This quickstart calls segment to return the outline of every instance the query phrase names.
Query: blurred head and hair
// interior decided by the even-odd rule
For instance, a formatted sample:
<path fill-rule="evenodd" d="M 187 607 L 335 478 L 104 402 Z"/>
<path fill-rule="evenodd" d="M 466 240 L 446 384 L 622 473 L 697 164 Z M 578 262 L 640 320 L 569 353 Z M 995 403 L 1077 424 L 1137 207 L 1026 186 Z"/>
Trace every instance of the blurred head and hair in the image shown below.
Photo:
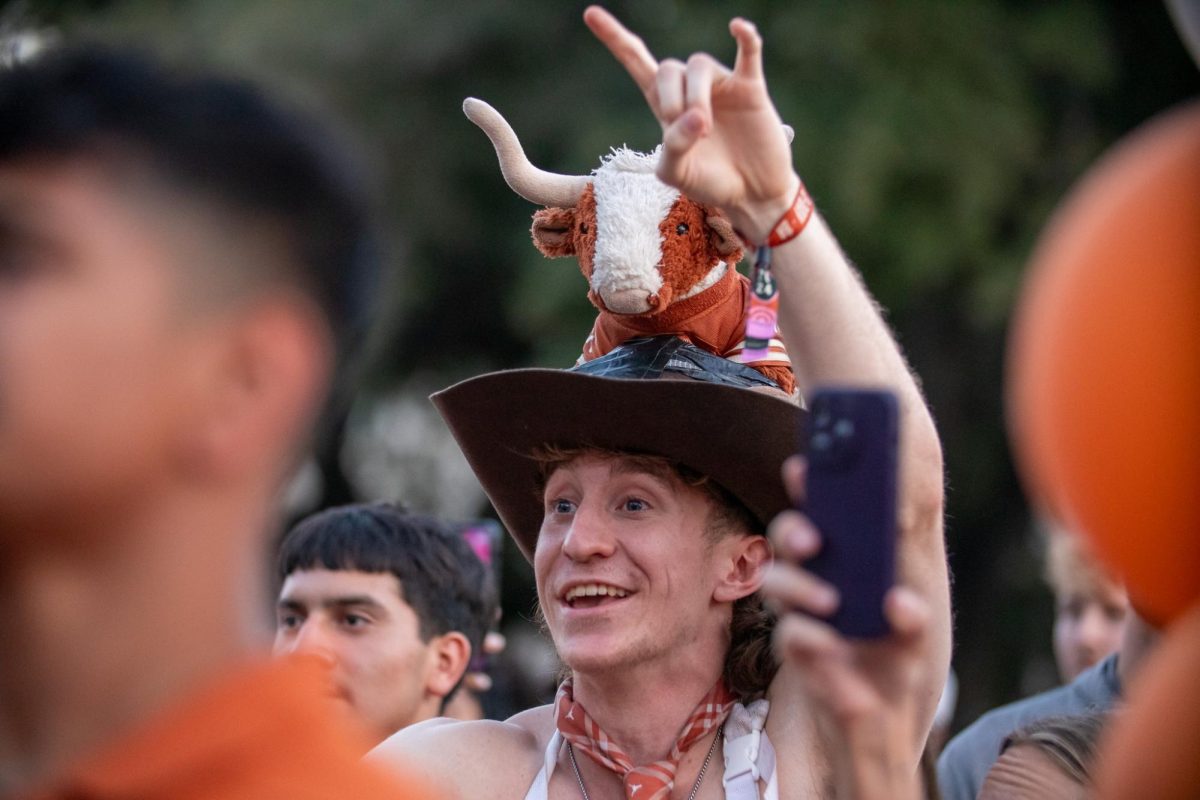
<path fill-rule="evenodd" d="M 365 331 L 375 287 L 377 251 L 362 168 L 346 155 L 351 151 L 333 131 L 297 111 L 280 107 L 253 85 L 242 80 L 177 71 L 146 54 L 93 45 L 51 48 L 0 70 L 0 163 L 91 159 L 134 174 L 175 195 L 174 200 L 199 204 L 209 215 L 217 237 L 260 237 L 261 246 L 244 251 L 250 257 L 207 261 L 207 274 L 188 276 L 248 292 L 267 287 L 289 287 L 307 297 L 320 312 L 339 353 L 344 355 Z"/>
<path fill-rule="evenodd" d="M 330 391 L 368 324 L 376 270 L 375 237 L 364 181 L 344 142 L 303 114 L 282 108 L 248 82 L 169 68 L 150 56 L 92 45 L 50 48 L 0 69 L 0 384 L 0 486 L 12 529 L 28 529 L 35 518 L 64 530 L 82 529 L 70 515 L 96 519 L 96 508 L 128 508 L 152 492 L 147 476 L 166 476 L 258 498 L 286 480 L 323 410 L 331 417 Z"/>
<path fill-rule="evenodd" d="M 1010 733 L 1001 744 L 1001 755 L 1018 746 L 1030 747 L 1044 755 L 1060 770 L 1081 787 L 1089 785 L 1096 753 L 1107 718 L 1106 713 L 1088 713 L 1079 715 L 1047 717 L 1028 724 Z"/>

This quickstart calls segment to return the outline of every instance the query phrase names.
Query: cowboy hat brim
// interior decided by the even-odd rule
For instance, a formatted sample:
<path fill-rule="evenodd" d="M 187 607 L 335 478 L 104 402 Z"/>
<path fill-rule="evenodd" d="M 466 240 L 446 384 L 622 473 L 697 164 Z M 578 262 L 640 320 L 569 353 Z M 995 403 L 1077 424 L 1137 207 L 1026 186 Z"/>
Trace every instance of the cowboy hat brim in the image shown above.
<path fill-rule="evenodd" d="M 543 517 L 539 466 L 532 454 L 548 446 L 564 448 L 591 447 L 607 450 L 663 456 L 711 478 L 741 501 L 764 526 L 790 504 L 782 484 L 780 465 L 797 450 L 804 412 L 781 391 L 749 389 L 666 375 L 654 380 L 604 377 L 555 369 L 520 369 L 491 373 L 465 380 L 431 396 L 490 500 L 525 556 L 531 561 Z"/>

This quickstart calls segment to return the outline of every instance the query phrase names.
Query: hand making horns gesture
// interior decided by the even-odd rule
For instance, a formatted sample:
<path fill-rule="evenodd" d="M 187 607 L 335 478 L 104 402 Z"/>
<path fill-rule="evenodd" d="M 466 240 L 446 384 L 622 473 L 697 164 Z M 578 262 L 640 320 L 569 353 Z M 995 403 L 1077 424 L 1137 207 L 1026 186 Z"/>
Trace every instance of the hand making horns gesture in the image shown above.
<path fill-rule="evenodd" d="M 728 26 L 738 45 L 735 67 L 731 70 L 706 53 L 695 53 L 684 63 L 676 59 L 656 60 L 642 40 L 601 7 L 591 6 L 584 12 L 585 23 L 631 75 L 663 128 L 663 151 L 657 174 L 660 179 L 696 200 L 725 210 L 736 227 L 754 243 L 762 241 L 783 212 L 789 207 L 799 185 L 782 122 L 768 95 L 762 67 L 762 40 L 752 22 L 736 17 Z"/>

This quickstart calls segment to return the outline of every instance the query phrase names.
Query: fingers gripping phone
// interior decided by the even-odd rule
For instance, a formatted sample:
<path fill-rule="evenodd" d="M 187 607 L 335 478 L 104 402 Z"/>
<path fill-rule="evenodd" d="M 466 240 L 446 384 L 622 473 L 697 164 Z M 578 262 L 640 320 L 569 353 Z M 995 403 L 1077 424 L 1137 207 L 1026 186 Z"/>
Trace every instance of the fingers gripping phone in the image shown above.
<path fill-rule="evenodd" d="M 820 532 L 823 547 L 804 567 L 833 585 L 840 593 L 841 603 L 829 622 L 846 637 L 865 638 L 887 635 L 890 628 L 883 614 L 883 599 L 895 581 L 898 403 L 894 394 L 885 390 L 826 388 L 816 391 L 812 398 L 803 442 L 808 461 L 805 501 L 801 507 Z"/>

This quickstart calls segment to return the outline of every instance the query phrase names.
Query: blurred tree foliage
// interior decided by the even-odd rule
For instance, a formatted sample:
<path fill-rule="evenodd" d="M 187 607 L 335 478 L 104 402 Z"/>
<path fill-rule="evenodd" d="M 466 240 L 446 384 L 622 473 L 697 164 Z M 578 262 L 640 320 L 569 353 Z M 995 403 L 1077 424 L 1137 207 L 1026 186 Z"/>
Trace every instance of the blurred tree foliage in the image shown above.
<path fill-rule="evenodd" d="M 884 307 L 928 393 L 945 443 L 948 473 L 949 541 L 956 582 L 960 723 L 1037 685 L 1047 658 L 1050 611 L 1039 578 L 1028 513 L 1010 464 L 1003 428 L 1002 387 L 1005 328 L 1028 253 L 1048 215 L 1071 183 L 1105 147 L 1156 112 L 1196 93 L 1197 75 L 1160 4 L 1140 2 L 945 0 L 741 2 L 665 0 L 655 3 L 613 2 L 612 7 L 660 57 L 704 49 L 729 62 L 734 49 L 725 24 L 734 13 L 752 17 L 765 35 L 767 76 L 782 115 L 796 130 L 795 161 L 825 215 Z M 392 242 L 391 285 L 383 298 L 389 320 L 375 344 L 367 389 L 378 390 L 406 376 L 423 373 L 434 386 L 492 368 L 539 364 L 561 366 L 573 362 L 593 316 L 573 261 L 546 262 L 532 247 L 526 232 L 532 208 L 504 186 L 489 142 L 459 111 L 465 95 L 486 98 L 512 121 L 534 163 L 556 171 L 584 173 L 614 144 L 649 150 L 659 134 L 636 89 L 579 20 L 583 5 L 559 0 L 432 2 L 425 0 L 47 0 L 24 4 L 27 19 L 67 34 L 147 44 L 172 56 L 249 74 L 298 99 L 330 108 L 354 130 L 378 179 L 382 226 Z"/>

